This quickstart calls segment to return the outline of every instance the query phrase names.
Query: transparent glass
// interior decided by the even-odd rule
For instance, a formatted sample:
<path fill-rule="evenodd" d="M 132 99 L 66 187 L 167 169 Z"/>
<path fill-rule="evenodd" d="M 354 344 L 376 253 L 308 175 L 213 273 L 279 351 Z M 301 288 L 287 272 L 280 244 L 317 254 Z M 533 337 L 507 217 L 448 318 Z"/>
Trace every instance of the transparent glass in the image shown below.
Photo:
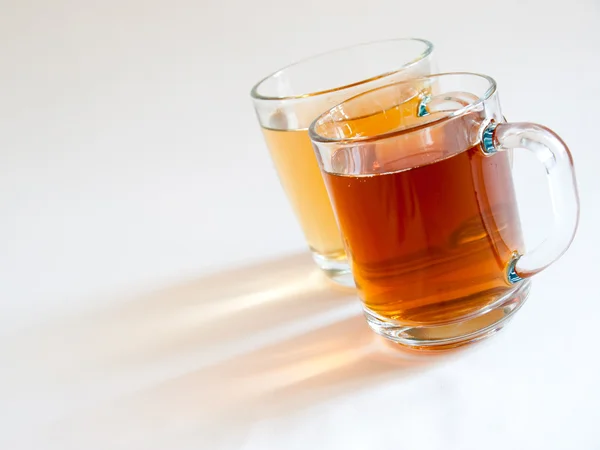
<path fill-rule="evenodd" d="M 317 116 L 337 104 L 364 91 L 410 78 L 423 76 L 432 72 L 432 44 L 422 39 L 396 39 L 353 46 L 318 55 L 288 66 L 270 75 L 255 85 L 251 92 L 256 113 L 279 178 L 301 226 L 316 263 L 331 279 L 342 285 L 354 286 L 342 240 L 308 135 L 308 127 Z"/>
<path fill-rule="evenodd" d="M 309 132 L 333 207 L 344 238 L 354 277 L 369 325 L 377 332 L 399 343 L 419 348 L 453 347 L 484 338 L 501 328 L 526 299 L 530 288 L 530 277 L 556 260 L 569 246 L 577 229 L 579 205 L 572 159 L 568 148 L 556 134 L 544 127 L 529 123 L 506 123 L 501 112 L 496 84 L 489 76 L 465 73 L 453 73 L 419 78 L 375 89 L 354 97 L 332 108 L 313 122 Z M 537 249 L 525 251 L 511 173 L 510 151 L 514 149 L 525 149 L 534 153 L 546 169 L 555 217 L 554 231 Z"/>

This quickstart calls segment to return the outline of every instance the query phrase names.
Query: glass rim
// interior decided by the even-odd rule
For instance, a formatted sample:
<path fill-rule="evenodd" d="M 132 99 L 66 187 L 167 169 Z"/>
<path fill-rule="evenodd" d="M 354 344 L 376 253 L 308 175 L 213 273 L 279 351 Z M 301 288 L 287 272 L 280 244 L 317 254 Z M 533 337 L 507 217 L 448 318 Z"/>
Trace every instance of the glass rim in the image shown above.
<path fill-rule="evenodd" d="M 250 94 L 253 99 L 260 100 L 280 101 L 287 100 L 295 100 L 318 96 L 347 89 L 374 81 L 388 76 L 411 67 L 429 56 L 434 51 L 434 45 L 430 41 L 420 38 L 392 38 L 390 39 L 378 40 L 351 45 L 327 51 L 303 58 L 281 68 L 261 79 L 252 88 Z M 425 49 L 411 61 L 393 70 L 365 79 L 355 82 L 332 88 L 315 91 L 302 94 L 279 96 L 262 95 L 258 91 L 261 85 L 268 80 L 287 70 L 305 63 L 317 58 L 354 48 L 389 42 L 399 42 L 406 41 L 420 42 L 425 44 Z"/>
<path fill-rule="evenodd" d="M 320 143 L 353 144 L 359 142 L 370 142 L 395 137 L 416 131 L 445 122 L 475 109 L 493 96 L 497 90 L 497 83 L 493 78 L 487 75 L 473 72 L 444 72 L 397 82 L 379 87 L 363 92 L 348 99 L 338 104 L 321 114 L 313 121 L 309 127 L 309 136 L 312 141 Z M 411 126 L 399 130 L 382 133 L 371 136 L 360 136 L 349 138 L 328 138 L 317 133 L 315 129 L 318 122 L 335 111 L 340 106 L 361 97 L 369 95 L 380 90 L 394 86 L 411 84 L 416 81 L 447 77 L 449 76 L 458 76 L 473 77 L 487 80 L 489 84 L 485 92 L 475 101 L 462 108 L 450 112 L 446 115 L 424 123 Z"/>

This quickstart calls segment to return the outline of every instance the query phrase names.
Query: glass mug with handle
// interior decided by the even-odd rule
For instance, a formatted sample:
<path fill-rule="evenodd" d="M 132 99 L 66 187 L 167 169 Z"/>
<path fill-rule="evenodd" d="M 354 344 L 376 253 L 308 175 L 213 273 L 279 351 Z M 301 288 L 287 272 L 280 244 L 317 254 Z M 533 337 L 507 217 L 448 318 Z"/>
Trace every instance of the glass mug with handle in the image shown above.
<path fill-rule="evenodd" d="M 433 46 L 430 42 L 419 39 L 396 39 L 353 46 L 329 52 L 306 59 L 281 69 L 257 83 L 252 89 L 251 94 L 258 119 L 281 183 L 295 212 L 315 261 L 328 277 L 339 284 L 353 286 L 353 282 L 340 234 L 308 134 L 308 127 L 317 116 L 340 102 L 369 89 L 407 79 L 427 75 L 432 72 L 432 56 Z"/>
<path fill-rule="evenodd" d="M 500 107 L 496 83 L 488 76 L 466 73 L 437 74 L 378 88 L 356 96 L 332 108 L 314 121 L 309 132 L 333 207 L 344 238 L 358 292 L 369 324 L 374 331 L 396 342 L 415 348 L 444 349 L 479 340 L 499 330 L 526 300 L 530 289 L 530 278 L 560 257 L 570 245 L 578 225 L 579 203 L 571 154 L 562 140 L 551 130 L 533 123 L 505 123 Z M 555 220 L 554 231 L 537 249 L 525 250 L 511 173 L 510 151 L 522 149 L 531 151 L 544 166 L 549 184 Z"/>

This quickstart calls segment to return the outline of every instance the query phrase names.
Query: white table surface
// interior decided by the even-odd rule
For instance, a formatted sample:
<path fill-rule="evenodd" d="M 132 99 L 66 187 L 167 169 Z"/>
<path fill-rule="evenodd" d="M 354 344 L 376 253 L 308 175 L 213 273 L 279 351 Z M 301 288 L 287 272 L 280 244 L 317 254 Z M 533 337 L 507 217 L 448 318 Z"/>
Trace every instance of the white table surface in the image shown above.
<path fill-rule="evenodd" d="M 470 0 L 418 2 L 397 1 L 140 1 L 0 0 L 0 343 L 0 449 L 423 449 L 600 449 L 600 297 L 598 293 L 600 237 L 600 156 L 597 109 L 600 104 L 600 5 L 596 0 L 486 2 Z M 531 298 L 505 330 L 479 346 L 438 358 L 397 352 L 367 330 L 354 294 L 334 289 L 313 269 L 296 222 L 276 179 L 249 101 L 249 89 L 256 80 L 290 61 L 342 45 L 398 36 L 420 36 L 434 41 L 440 69 L 487 72 L 498 80 L 505 116 L 514 121 L 532 120 L 554 128 L 572 148 L 578 173 L 582 207 L 580 229 L 572 248 L 561 260 L 536 278 Z M 517 155 L 515 173 L 527 242 L 535 246 L 550 230 L 550 208 L 542 170 L 526 155 Z"/>

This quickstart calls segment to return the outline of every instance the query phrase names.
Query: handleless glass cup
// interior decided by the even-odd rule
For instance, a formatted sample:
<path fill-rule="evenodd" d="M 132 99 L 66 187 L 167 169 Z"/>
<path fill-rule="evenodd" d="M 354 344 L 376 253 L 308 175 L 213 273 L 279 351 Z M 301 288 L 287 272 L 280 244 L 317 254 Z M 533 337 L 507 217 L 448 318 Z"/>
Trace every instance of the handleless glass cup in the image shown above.
<path fill-rule="evenodd" d="M 316 263 L 327 276 L 339 284 L 353 286 L 353 282 L 341 237 L 308 135 L 308 127 L 317 116 L 337 104 L 364 91 L 403 80 L 426 75 L 432 72 L 432 43 L 421 39 L 395 39 L 353 46 L 318 55 L 283 68 L 263 79 L 252 88 L 251 95 L 259 122 L 280 180 L 295 213 Z"/>

